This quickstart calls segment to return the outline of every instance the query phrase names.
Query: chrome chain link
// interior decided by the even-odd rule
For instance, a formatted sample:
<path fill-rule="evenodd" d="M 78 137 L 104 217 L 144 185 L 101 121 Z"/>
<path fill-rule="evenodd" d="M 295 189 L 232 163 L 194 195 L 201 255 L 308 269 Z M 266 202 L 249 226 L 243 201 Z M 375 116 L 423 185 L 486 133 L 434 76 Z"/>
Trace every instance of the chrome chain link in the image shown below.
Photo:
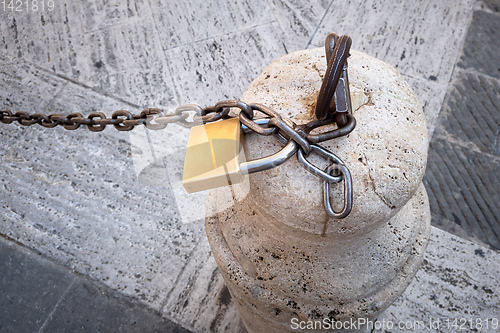
<path fill-rule="evenodd" d="M 342 160 L 334 154 L 317 144 L 321 142 L 347 135 L 355 128 L 356 122 L 352 114 L 348 88 L 346 61 L 351 43 L 350 37 L 328 34 L 325 44 L 328 64 L 326 73 L 316 106 L 316 119 L 304 125 L 296 125 L 291 119 L 284 117 L 267 106 L 260 104 L 248 104 L 238 100 L 223 100 L 212 106 L 203 108 L 194 104 L 188 104 L 177 107 L 174 112 L 166 113 L 160 108 L 147 108 L 136 114 L 123 110 L 115 111 L 109 119 L 103 112 L 92 112 L 86 118 L 80 113 L 72 113 L 68 115 L 32 113 L 21 111 L 0 110 L 0 122 L 7 124 L 17 122 L 25 127 L 37 124 L 43 127 L 50 128 L 61 126 L 68 130 L 75 130 L 83 126 L 94 132 L 102 131 L 111 124 L 119 131 L 129 131 L 141 125 L 151 130 L 162 130 L 169 124 L 176 123 L 188 128 L 198 125 L 235 117 L 239 117 L 245 133 L 252 132 L 266 136 L 275 135 L 282 144 L 294 142 L 293 150 L 280 157 L 280 160 L 267 166 L 255 166 L 246 171 L 253 172 L 262 171 L 281 164 L 295 154 L 298 160 L 305 168 L 324 182 L 324 202 L 327 213 L 334 218 L 343 218 L 348 215 L 352 207 L 352 181 L 350 173 Z M 336 212 L 332 209 L 330 199 L 330 184 L 344 180 L 344 206 L 341 212 Z M 308 162 L 307 157 L 312 151 L 330 162 L 324 170 Z M 310 133 L 313 129 L 337 123 L 337 129 L 314 135 Z M 257 112 L 261 113 L 265 117 L 256 117 Z M 230 112 L 237 108 L 240 112 Z"/>

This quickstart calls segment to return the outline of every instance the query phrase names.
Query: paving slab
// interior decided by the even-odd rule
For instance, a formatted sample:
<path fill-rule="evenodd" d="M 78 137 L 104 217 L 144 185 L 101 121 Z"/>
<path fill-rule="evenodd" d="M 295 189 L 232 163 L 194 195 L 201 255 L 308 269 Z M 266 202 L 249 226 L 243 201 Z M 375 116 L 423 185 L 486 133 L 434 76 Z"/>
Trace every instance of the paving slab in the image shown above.
<path fill-rule="evenodd" d="M 500 1 L 498 0 L 485 0 L 483 1 L 482 1 L 486 7 L 496 12 L 500 12 Z"/>
<path fill-rule="evenodd" d="M 472 149 L 480 151 L 487 154 L 494 154 L 496 147 L 500 126 L 500 99 L 497 92 L 500 91 L 500 80 L 495 79 L 485 75 L 473 73 L 469 71 L 457 69 L 454 75 L 453 81 L 444 104 L 440 122 L 436 134 L 463 146 L 468 146 Z"/>
<path fill-rule="evenodd" d="M 247 332 L 237 312 L 228 290 L 219 271 L 207 240 L 204 236 L 192 254 L 192 258 L 178 279 L 177 288 L 173 289 L 163 303 L 160 311 L 168 317 L 174 318 L 178 318 L 194 331 L 199 332 L 232 332 L 230 333 Z"/>
<path fill-rule="evenodd" d="M 76 80 L 80 72 L 76 69 L 78 55 L 75 48 L 81 45 L 82 40 L 74 37 L 79 36 L 82 28 L 79 20 L 74 20 L 81 12 L 79 3 L 66 1 L 55 3 L 53 11 L 35 12 L 22 11 L 18 12 L 0 10 L 0 27 L 2 34 L 0 41 L 0 47 L 4 53 L 9 55 L 18 61 L 26 61 L 46 66 L 45 68 L 62 73 Z"/>
<path fill-rule="evenodd" d="M 102 285 L 88 280 L 76 274 L 46 258 L 39 253 L 34 252 L 10 240 L 0 237 L 0 251 L 1 255 L 0 268 L 1 275 L 0 288 L 2 295 L 0 302 L 0 332 L 87 332 L 91 331 L 114 332 L 157 332 L 188 333 L 191 332 L 174 323 L 136 301 L 126 297 Z"/>
<path fill-rule="evenodd" d="M 183 2 L 153 0 L 149 1 L 154 20 L 155 25 L 162 42 L 162 46 L 166 50 L 180 46 L 192 44 L 200 41 L 237 33 L 239 31 L 247 30 L 253 27 L 270 23 L 275 20 L 266 0 L 253 0 L 231 1 L 227 0 L 219 1 L 210 1 L 198 0 Z"/>
<path fill-rule="evenodd" d="M 43 327 L 41 332 L 154 332 L 189 333 L 190 331 L 166 319 L 159 314 L 134 301 L 125 298 L 121 295 L 113 291 L 83 279 L 78 279 L 61 299 Z"/>
<path fill-rule="evenodd" d="M 460 68 L 472 68 L 479 72 L 493 77 L 500 78 L 500 65 L 498 61 L 498 55 L 500 51 L 500 14 L 478 10 L 473 13 L 472 21 L 465 40 L 463 54 L 457 64 Z M 498 11 L 498 2 L 492 1 L 484 2 Z"/>
<path fill-rule="evenodd" d="M 14 57 L 4 54 L 0 67 L 0 86 L 2 93 L 0 97 L 0 102 L 3 108 L 10 108 L 13 112 L 18 111 L 34 109 L 44 111 L 54 97 L 64 88 L 67 83 L 66 81 L 48 73 L 33 65 L 22 62 L 18 63 Z"/>
<path fill-rule="evenodd" d="M 40 260 L 39 255 L 32 252 L 0 236 L 0 251 L 1 255 L 0 266 L 1 277 L 0 282 L 0 288 L 2 296 L 0 302 L 0 332 L 34 332 L 39 330 L 60 299 L 73 282 L 75 277 L 52 262 Z"/>
<path fill-rule="evenodd" d="M 54 10 L 37 13 L 0 11 L 0 29 L 5 32 L 5 37 L 0 40 L 0 48 L 14 60 L 17 66 L 29 62 L 79 84 L 96 89 L 106 94 L 125 99 L 130 103 L 141 106 L 171 107 L 177 103 L 172 80 L 166 60 L 163 54 L 160 40 L 154 25 L 150 24 L 152 20 L 151 11 L 146 3 L 136 2 L 132 10 L 130 4 L 115 2 L 105 5 L 101 3 L 88 1 L 83 3 L 67 1 L 55 2 Z"/>
<path fill-rule="evenodd" d="M 500 81 L 497 76 L 498 55 L 500 51 L 497 41 L 490 40 L 497 32 L 494 27 L 500 20 L 500 15 L 479 10 L 475 10 L 458 64 L 453 73 L 436 127 L 430 144 L 428 165 L 424 181 L 430 197 L 431 210 L 438 225 L 447 230 L 454 230 L 464 237 L 476 239 L 497 249 L 500 249 L 500 211 L 498 207 L 500 188 L 498 180 L 500 176 L 499 142 L 500 136 L 500 100 L 498 96 L 500 89 Z"/>
<path fill-rule="evenodd" d="M 271 0 L 268 1 L 274 17 L 285 34 L 287 50 L 291 52 L 307 48 L 315 34 L 318 27 L 330 6 L 332 5 L 333 1 L 315 0 L 305 2 L 296 0 Z"/>
<path fill-rule="evenodd" d="M 233 33 L 212 38 L 170 49 L 165 52 L 168 58 L 180 97 L 181 104 L 196 103 L 205 106 L 214 105 L 218 100 L 240 98 L 247 87 L 252 81 L 269 63 L 287 53 L 277 24 L 273 22 Z"/>
<path fill-rule="evenodd" d="M 429 160 L 424 181 L 430 197 L 431 211 L 439 217 L 455 222 L 469 234 L 477 236 L 481 241 L 500 250 L 500 214 L 498 206 L 499 194 L 500 160 L 492 157 L 445 141 L 441 139 L 436 139 L 431 142 L 429 154 Z"/>

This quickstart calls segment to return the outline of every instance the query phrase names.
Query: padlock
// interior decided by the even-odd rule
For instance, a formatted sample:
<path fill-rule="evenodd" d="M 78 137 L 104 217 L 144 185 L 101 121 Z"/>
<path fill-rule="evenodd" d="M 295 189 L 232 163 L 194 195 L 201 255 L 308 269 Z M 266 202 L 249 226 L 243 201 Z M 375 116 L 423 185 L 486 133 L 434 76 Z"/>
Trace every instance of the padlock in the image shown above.
<path fill-rule="evenodd" d="M 191 193 L 233 184 L 239 183 L 243 181 L 243 174 L 241 171 L 240 165 L 244 158 L 243 150 L 241 148 L 241 127 L 239 118 L 232 118 L 225 120 L 193 127 L 190 132 L 185 156 L 183 178 L 183 185 L 187 192 Z"/>
<path fill-rule="evenodd" d="M 238 117 L 193 127 L 190 133 L 185 158 L 182 184 L 188 193 L 192 193 L 224 186 L 235 184 L 242 182 L 246 174 L 267 170 L 279 166 L 290 158 L 296 153 L 298 146 L 293 140 L 288 140 L 286 146 L 278 152 L 270 156 L 250 161 L 245 161 L 245 156 L 241 141 L 242 134 L 250 130 L 241 124 Z M 254 122 L 261 125 L 267 123 L 268 119 L 259 119 Z M 281 141 L 287 141 L 282 136 Z"/>

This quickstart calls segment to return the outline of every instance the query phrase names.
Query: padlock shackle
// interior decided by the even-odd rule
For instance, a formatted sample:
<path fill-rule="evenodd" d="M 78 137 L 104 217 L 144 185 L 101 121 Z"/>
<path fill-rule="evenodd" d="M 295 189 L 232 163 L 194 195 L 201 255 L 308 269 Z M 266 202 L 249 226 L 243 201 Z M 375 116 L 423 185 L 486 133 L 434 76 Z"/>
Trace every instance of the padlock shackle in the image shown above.
<path fill-rule="evenodd" d="M 241 163 L 240 166 L 242 172 L 247 174 L 268 170 L 278 166 L 282 164 L 295 155 L 298 149 L 298 144 L 294 141 L 290 139 L 285 147 L 278 152 L 272 155 L 262 158 Z"/>
<path fill-rule="evenodd" d="M 281 136 L 277 138 L 286 145 L 283 149 L 276 153 L 272 155 L 262 158 L 255 160 L 244 162 L 240 164 L 241 171 L 248 174 L 268 170 L 278 166 L 282 164 L 292 157 L 296 153 L 298 149 L 298 145 L 295 141 L 290 139 L 287 143 L 285 138 Z M 269 123 L 270 118 L 261 118 L 252 120 L 259 125 L 265 125 Z M 253 131 L 242 123 L 242 132 L 246 134 Z"/>

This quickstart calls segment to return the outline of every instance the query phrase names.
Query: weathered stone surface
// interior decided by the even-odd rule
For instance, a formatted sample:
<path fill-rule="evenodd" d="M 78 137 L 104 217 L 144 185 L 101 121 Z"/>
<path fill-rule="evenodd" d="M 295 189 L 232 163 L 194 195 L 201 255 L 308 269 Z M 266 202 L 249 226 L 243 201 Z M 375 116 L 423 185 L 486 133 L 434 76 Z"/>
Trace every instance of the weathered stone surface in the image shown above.
<path fill-rule="evenodd" d="M 295 318 L 302 320 L 325 318 L 333 318 L 337 320 L 348 320 L 352 318 L 374 318 L 387 307 L 405 290 L 420 265 L 429 238 L 430 216 L 426 192 L 422 184 L 418 192 L 389 222 L 358 239 L 332 242 L 326 237 L 313 237 L 304 232 L 295 232 L 266 213 L 251 201 L 247 200 L 216 216 L 207 219 L 206 230 L 212 251 L 247 329 L 251 332 L 290 332 L 290 319 Z M 220 195 L 210 203 L 212 207 L 216 207 L 220 199 Z"/>
<path fill-rule="evenodd" d="M 282 36 L 276 23 L 272 22 L 255 28 L 206 40 L 204 39 L 198 42 L 170 49 L 165 52 L 167 58 L 172 59 L 170 65 L 175 76 L 175 83 L 178 90 L 180 104 L 195 103 L 206 106 L 214 104 L 223 99 L 239 99 L 252 80 L 273 60 L 287 53 L 286 48 L 282 43 Z"/>
<path fill-rule="evenodd" d="M 151 306 L 158 308 L 174 284 L 204 230 L 201 223 L 183 224 L 172 192 L 165 182 L 162 187 L 137 182 L 132 156 L 136 150 L 149 150 L 147 144 L 136 146 L 129 144 L 129 134 L 110 128 L 97 134 L 84 129 L 69 132 L 62 128 L 48 129 L 38 126 L 28 127 L 12 124 L 0 127 L 1 184 L 0 207 L 1 214 L 0 233 L 38 251 L 78 272 L 103 283 L 130 296 L 134 296 Z M 32 65 L 13 63 L 0 68 L 0 106 L 18 110 L 62 113 L 103 110 L 115 110 L 123 108 L 123 103 L 76 84 L 66 82 Z M 25 94 L 21 99 L 18 94 Z"/>
<path fill-rule="evenodd" d="M 251 187 L 256 189 L 250 195 L 255 204 L 268 214 L 292 228 L 318 235 L 324 234 L 337 238 L 343 238 L 371 230 L 392 217 L 412 197 L 421 181 L 425 169 L 428 141 L 425 120 L 420 106 L 413 92 L 395 69 L 384 63 L 363 53 L 351 51 L 352 55 L 349 60 L 349 80 L 357 128 L 347 136 L 321 143 L 326 148 L 336 153 L 350 170 L 353 178 L 354 198 L 353 210 L 348 217 L 335 223 L 326 223 L 328 217 L 323 207 L 321 182 L 294 161 L 250 178 Z M 317 96 L 326 67 L 324 50 L 320 48 L 306 51 L 299 51 L 278 59 L 266 68 L 263 72 L 250 86 L 241 99 L 247 102 L 258 102 L 268 106 L 299 124 L 305 123 L 312 117 Z M 275 138 L 250 135 L 246 137 L 247 159 L 269 155 L 282 147 Z M 335 186 L 335 198 L 341 197 L 342 186 Z M 326 168 L 327 164 L 312 157 L 312 161 Z M 325 221 L 324 225 L 314 221 Z"/>

